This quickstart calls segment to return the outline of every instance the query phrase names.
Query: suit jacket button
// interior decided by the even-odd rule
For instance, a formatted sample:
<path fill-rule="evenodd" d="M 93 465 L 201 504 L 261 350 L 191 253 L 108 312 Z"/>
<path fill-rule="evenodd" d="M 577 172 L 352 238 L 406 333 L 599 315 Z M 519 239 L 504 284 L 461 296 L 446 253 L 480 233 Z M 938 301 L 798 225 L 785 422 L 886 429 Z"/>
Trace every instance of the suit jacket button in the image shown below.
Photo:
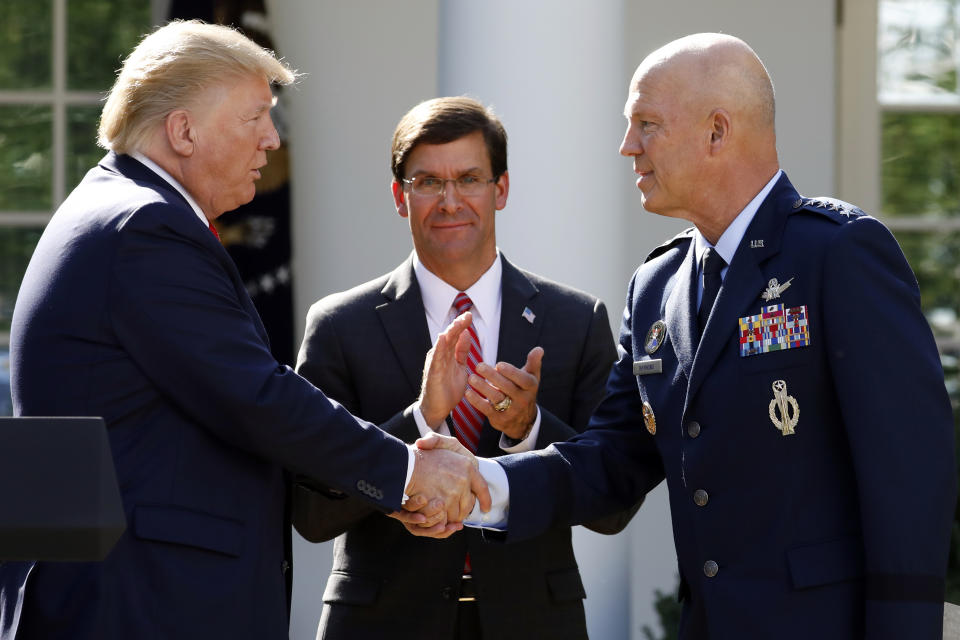
<path fill-rule="evenodd" d="M 715 577 L 717 574 L 719 569 L 718 564 L 714 561 L 710 560 L 705 563 L 703 569 L 705 576 L 709 578 Z"/>
<path fill-rule="evenodd" d="M 708 501 L 709 497 L 707 492 L 702 489 L 697 489 L 693 495 L 693 499 L 696 505 L 702 507 L 706 505 Z"/>
<path fill-rule="evenodd" d="M 450 600 L 453 595 L 453 591 L 452 587 L 447 586 L 447 587 L 442 588 L 441 593 L 442 598 L 446 600 Z"/>
<path fill-rule="evenodd" d="M 281 571 L 283 575 L 286 575 L 290 568 L 290 565 L 289 561 L 285 559 L 281 563 Z"/>
<path fill-rule="evenodd" d="M 692 421 L 687 424 L 687 433 L 690 438 L 696 438 L 699 436 L 701 428 L 698 422 Z"/>

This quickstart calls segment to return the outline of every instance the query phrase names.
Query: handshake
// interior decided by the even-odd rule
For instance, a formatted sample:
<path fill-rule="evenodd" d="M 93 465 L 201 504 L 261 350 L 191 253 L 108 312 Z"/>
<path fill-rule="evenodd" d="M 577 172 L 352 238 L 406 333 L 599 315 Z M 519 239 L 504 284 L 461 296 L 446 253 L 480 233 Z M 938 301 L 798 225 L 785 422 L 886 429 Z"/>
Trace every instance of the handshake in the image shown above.
<path fill-rule="evenodd" d="M 502 361 L 494 366 L 480 362 L 472 372 L 466 363 L 472 341 L 468 329 L 472 322 L 471 312 L 465 312 L 438 336 L 435 346 L 427 353 L 419 403 L 421 413 L 427 425 L 436 431 L 464 397 L 476 411 L 487 418 L 492 427 L 516 441 L 526 438 L 537 416 L 536 401 L 543 351 L 539 346 L 530 351 L 523 370 Z M 414 446 L 415 467 L 404 493 L 408 496 L 401 510 L 390 515 L 400 521 L 413 535 L 445 538 L 460 530 L 478 501 L 481 512 L 491 509 L 491 496 L 474 454 L 456 438 L 434 433 L 419 439 Z"/>

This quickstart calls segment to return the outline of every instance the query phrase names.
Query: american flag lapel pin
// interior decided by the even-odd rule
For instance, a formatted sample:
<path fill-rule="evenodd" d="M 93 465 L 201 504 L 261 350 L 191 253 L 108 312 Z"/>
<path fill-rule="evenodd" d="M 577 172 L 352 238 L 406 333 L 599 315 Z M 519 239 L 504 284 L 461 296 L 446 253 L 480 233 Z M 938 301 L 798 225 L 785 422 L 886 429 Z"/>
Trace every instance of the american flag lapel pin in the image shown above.
<path fill-rule="evenodd" d="M 522 313 L 522 317 L 527 320 L 532 325 L 536 316 L 529 307 L 525 307 Z"/>

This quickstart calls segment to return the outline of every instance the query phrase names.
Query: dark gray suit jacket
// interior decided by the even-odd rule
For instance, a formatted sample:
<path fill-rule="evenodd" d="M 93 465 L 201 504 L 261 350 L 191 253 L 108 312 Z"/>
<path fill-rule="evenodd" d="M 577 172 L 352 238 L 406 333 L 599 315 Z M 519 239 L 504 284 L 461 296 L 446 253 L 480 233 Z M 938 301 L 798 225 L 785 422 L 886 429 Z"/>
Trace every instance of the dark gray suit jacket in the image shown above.
<path fill-rule="evenodd" d="M 294 525 L 307 540 L 320 541 L 336 537 L 333 569 L 325 591 L 320 637 L 327 638 L 453 638 L 459 585 L 465 555 L 469 550 L 484 638 L 586 638 L 582 601 L 585 593 L 573 553 L 569 526 L 558 526 L 526 542 L 506 545 L 487 542 L 478 530 L 466 529 L 445 540 L 417 538 L 405 531 L 401 524 L 353 498 L 301 483 L 294 488 Z M 419 394 L 424 357 L 431 345 L 420 291 L 410 259 L 383 277 L 319 301 L 310 310 L 296 370 L 350 410 L 411 444 L 420 436 L 409 408 Z M 604 304 L 593 297 L 520 270 L 503 258 L 502 303 L 498 359 L 523 367 L 528 351 L 538 344 L 545 350 L 538 400 L 542 417 L 537 449 L 570 437 L 583 428 L 604 393 L 604 384 L 616 354 Z M 501 456 L 500 433 L 486 423 L 482 431 L 477 455 L 488 457 Z M 635 509 L 592 526 L 605 533 L 614 533 L 624 526 Z M 403 624 L 414 610 L 416 623 L 407 629 Z M 526 307 L 536 316 L 532 323 L 522 316 Z"/>

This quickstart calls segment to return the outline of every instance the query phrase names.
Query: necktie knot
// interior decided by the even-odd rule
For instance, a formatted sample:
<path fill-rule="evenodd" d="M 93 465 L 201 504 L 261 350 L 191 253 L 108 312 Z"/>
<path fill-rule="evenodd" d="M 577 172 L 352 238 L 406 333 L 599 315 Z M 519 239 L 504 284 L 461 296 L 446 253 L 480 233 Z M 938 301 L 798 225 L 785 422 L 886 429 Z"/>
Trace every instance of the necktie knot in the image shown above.
<path fill-rule="evenodd" d="M 705 276 L 708 274 L 719 274 L 726 265 L 726 262 L 715 248 L 708 248 L 705 252 L 702 261 L 703 262 L 702 269 Z"/>
<path fill-rule="evenodd" d="M 463 292 L 459 292 L 454 301 L 454 306 L 458 314 L 461 314 L 472 309 L 473 305 L 472 300 Z"/>

